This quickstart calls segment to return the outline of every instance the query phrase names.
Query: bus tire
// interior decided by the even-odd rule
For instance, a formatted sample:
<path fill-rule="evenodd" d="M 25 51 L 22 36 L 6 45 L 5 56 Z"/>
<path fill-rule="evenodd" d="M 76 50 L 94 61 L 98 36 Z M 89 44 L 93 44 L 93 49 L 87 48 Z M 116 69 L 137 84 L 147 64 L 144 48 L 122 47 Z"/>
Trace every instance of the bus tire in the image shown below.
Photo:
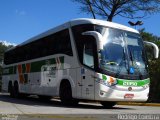
<path fill-rule="evenodd" d="M 8 85 L 8 91 L 10 95 L 10 97 L 14 98 L 14 91 L 13 86 L 11 80 Z"/>
<path fill-rule="evenodd" d="M 60 99 L 62 103 L 62 104 L 67 105 L 77 105 L 78 104 L 78 100 L 72 98 L 72 91 L 71 86 L 69 82 L 70 81 L 65 81 L 67 80 L 63 81 L 62 81 L 60 85 Z"/>
<path fill-rule="evenodd" d="M 106 101 L 101 101 L 101 105 L 105 108 L 114 108 L 112 107 L 116 105 L 116 102 Z"/>
<path fill-rule="evenodd" d="M 18 82 L 15 82 L 14 85 L 14 91 L 13 89 L 14 93 L 14 97 L 16 98 L 19 98 L 20 97 L 19 88 Z"/>

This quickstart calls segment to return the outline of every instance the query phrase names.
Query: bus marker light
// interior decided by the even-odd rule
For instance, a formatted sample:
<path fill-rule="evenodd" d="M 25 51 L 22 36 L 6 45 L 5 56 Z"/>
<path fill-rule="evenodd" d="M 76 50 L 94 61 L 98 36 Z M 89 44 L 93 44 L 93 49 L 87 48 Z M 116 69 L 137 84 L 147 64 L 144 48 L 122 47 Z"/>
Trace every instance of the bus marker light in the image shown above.
<path fill-rule="evenodd" d="M 132 99 L 134 96 L 134 94 L 125 94 L 124 97 L 126 99 Z"/>

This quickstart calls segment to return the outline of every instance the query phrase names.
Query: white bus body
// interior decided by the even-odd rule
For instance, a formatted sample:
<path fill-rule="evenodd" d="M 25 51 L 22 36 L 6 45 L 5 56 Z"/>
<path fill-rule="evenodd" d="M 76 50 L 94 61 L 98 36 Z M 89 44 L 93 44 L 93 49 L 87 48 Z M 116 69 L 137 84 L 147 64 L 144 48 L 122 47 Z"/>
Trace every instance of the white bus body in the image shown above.
<path fill-rule="evenodd" d="M 131 28 L 118 24 L 101 20 L 85 19 L 76 19 L 59 26 L 37 36 L 17 46 L 6 51 L 3 68 L 2 86 L 2 90 L 10 92 L 12 97 L 16 97 L 22 93 L 56 97 L 59 96 L 63 103 L 77 99 L 78 100 L 82 99 L 100 101 L 105 106 L 113 106 L 118 101 L 145 101 L 148 99 L 150 79 L 149 80 L 147 68 L 148 67 L 142 40 L 139 36 L 139 32 Z"/>

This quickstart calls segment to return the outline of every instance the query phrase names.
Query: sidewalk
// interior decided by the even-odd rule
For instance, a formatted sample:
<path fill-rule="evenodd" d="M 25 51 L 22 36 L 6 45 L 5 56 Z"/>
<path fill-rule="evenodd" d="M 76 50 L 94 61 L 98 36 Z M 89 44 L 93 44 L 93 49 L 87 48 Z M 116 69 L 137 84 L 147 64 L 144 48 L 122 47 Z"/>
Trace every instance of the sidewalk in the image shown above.
<path fill-rule="evenodd" d="M 131 102 L 117 102 L 117 105 L 127 105 L 140 106 L 151 106 L 160 107 L 160 103 L 145 103 Z"/>

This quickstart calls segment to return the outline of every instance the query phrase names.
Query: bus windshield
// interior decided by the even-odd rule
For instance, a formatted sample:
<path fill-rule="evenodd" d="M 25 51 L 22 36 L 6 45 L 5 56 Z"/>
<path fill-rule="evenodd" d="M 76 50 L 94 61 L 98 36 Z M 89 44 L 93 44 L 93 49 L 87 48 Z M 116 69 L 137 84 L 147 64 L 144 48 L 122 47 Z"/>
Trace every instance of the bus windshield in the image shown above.
<path fill-rule="evenodd" d="M 133 79 L 141 79 L 148 74 L 147 67 L 147 62 L 144 49 L 143 46 L 142 40 L 139 34 L 129 32 L 121 30 L 109 28 L 105 28 L 104 27 L 105 31 L 103 34 L 103 35 L 105 39 L 103 39 L 103 50 L 101 50 L 100 55 L 101 53 L 100 64 L 100 68 L 105 71 L 108 72 L 114 73 L 116 76 L 117 77 L 122 76 L 125 78 L 124 76 L 126 76 L 130 78 L 133 77 Z"/>

